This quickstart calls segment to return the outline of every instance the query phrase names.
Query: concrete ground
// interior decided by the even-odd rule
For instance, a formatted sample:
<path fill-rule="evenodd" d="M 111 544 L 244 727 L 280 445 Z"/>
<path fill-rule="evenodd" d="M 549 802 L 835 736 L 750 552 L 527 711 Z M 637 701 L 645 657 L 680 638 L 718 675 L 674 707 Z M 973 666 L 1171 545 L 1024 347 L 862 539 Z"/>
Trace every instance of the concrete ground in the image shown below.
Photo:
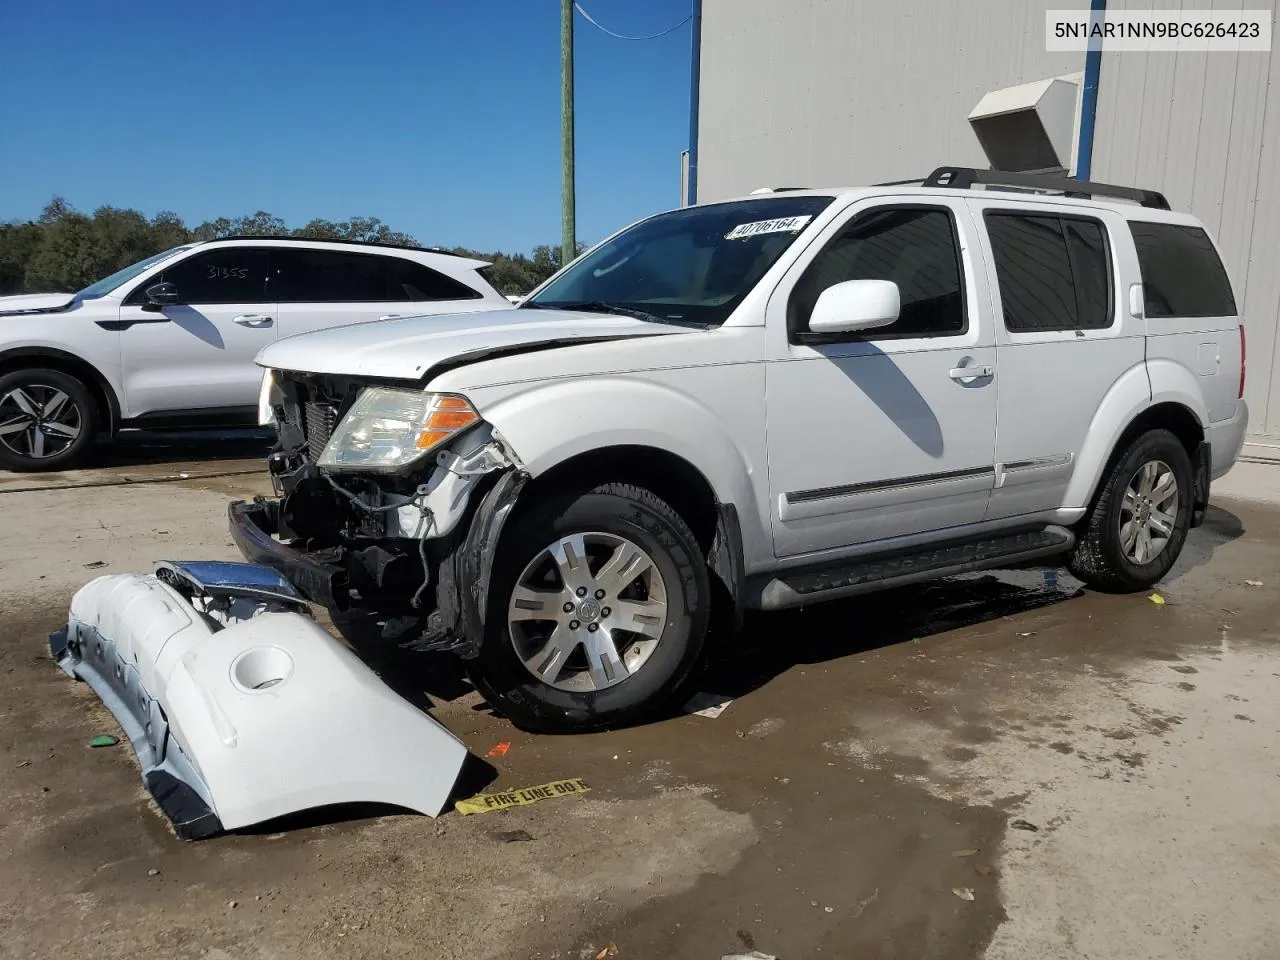
<path fill-rule="evenodd" d="M 0 477 L 0 958 L 446 958 L 601 957 L 709 960 L 754 949 L 787 960 L 799 958 L 1274 958 L 1280 927 L 1272 902 L 1280 891 L 1280 769 L 1276 746 L 1280 720 L 1280 508 L 1280 466 L 1246 462 L 1215 489 L 1215 506 L 1160 594 L 1167 602 L 1080 592 L 1064 573 L 1048 592 L 1040 572 L 975 576 L 752 621 L 731 662 L 713 667 L 703 687 L 736 698 L 718 719 L 681 715 L 637 729 L 579 737 L 531 737 L 486 711 L 451 664 L 391 657 L 380 664 L 482 757 L 497 741 L 512 741 L 506 757 L 476 763 L 474 782 L 504 789 L 581 776 L 592 788 L 588 795 L 463 819 L 348 810 L 192 844 L 178 841 L 147 798 L 128 748 L 87 749 L 94 734 L 120 732 L 92 694 L 54 669 L 43 648 L 77 586 L 98 573 L 144 570 L 158 558 L 235 558 L 224 530 L 226 500 L 265 491 L 258 440 L 183 438 L 125 444 L 97 468 L 56 477 Z"/>

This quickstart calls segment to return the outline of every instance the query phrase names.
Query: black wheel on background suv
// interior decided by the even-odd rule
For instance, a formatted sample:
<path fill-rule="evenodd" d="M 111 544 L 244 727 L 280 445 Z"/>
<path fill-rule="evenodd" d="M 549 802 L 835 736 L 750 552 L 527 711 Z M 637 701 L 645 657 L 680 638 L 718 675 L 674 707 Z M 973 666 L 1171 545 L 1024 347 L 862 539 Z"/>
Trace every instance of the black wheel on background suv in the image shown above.
<path fill-rule="evenodd" d="M 1190 529 L 1194 492 L 1194 474 L 1191 461 L 1179 438 L 1167 430 L 1153 430 L 1136 437 L 1116 461 L 1101 486 L 1092 509 L 1078 529 L 1078 542 L 1068 564 L 1070 571 L 1088 585 L 1111 592 L 1130 592 L 1148 589 L 1162 579 L 1177 560 Z"/>
<path fill-rule="evenodd" d="M 488 700 L 520 727 L 540 731 L 583 731 L 633 722 L 658 709 L 683 690 L 698 663 L 708 629 L 710 594 L 706 562 L 693 535 L 679 513 L 646 489 L 613 482 L 585 492 L 537 503 L 515 519 L 505 535 L 490 585 L 485 635 L 479 656 L 470 666 L 474 681 Z"/>
<path fill-rule="evenodd" d="M 20 471 L 48 471 L 66 468 L 80 459 L 93 442 L 97 428 L 97 408 L 90 391 L 79 379 L 60 371 L 48 369 L 29 369 L 10 372 L 0 377 L 0 469 Z"/>

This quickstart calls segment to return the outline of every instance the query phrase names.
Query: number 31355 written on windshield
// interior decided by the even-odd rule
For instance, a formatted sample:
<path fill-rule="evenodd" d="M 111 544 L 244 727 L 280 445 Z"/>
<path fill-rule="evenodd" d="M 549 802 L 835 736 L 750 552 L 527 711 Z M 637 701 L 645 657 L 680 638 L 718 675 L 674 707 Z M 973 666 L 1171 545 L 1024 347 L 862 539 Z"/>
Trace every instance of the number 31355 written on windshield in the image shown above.
<path fill-rule="evenodd" d="M 240 268 L 211 265 L 207 267 L 207 279 L 247 279 L 247 268 Z"/>

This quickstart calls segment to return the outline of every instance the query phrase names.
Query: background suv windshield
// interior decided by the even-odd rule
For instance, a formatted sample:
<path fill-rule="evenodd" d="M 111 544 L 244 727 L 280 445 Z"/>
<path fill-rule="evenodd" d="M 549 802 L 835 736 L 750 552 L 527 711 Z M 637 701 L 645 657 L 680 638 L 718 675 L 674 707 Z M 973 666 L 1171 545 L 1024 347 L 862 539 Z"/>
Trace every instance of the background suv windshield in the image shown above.
<path fill-rule="evenodd" d="M 76 294 L 77 299 L 90 299 L 104 296 L 121 285 L 137 276 L 150 267 L 170 257 L 187 250 L 191 249 L 193 245 L 184 245 L 171 248 L 142 260 L 113 273 L 83 289 Z"/>
<path fill-rule="evenodd" d="M 641 222 L 583 257 L 522 306 L 565 308 L 581 304 L 605 304 L 649 313 L 666 320 L 720 325 L 810 221 L 832 201 L 830 196 L 773 197 L 687 208 L 659 215 Z"/>

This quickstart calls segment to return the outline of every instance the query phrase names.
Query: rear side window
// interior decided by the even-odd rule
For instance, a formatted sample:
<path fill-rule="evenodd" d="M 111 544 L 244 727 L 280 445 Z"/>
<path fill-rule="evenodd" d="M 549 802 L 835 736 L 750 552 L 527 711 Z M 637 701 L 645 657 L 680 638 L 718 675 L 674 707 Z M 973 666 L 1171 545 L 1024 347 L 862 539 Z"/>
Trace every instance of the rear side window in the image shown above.
<path fill-rule="evenodd" d="M 1113 314 L 1112 275 L 1106 232 L 1099 221 L 1089 218 L 991 212 L 984 216 L 993 251 L 1006 329 L 1017 332 L 1104 328 L 1110 326 Z"/>
<path fill-rule="evenodd" d="M 788 305 L 789 327 L 793 334 L 809 334 L 809 320 L 820 293 L 838 282 L 863 279 L 893 280 L 898 285 L 901 305 L 899 319 L 891 325 L 856 335 L 840 335 L 834 339 L 882 339 L 888 337 L 920 337 L 958 335 L 966 330 L 964 286 L 955 229 L 949 209 L 912 207 L 884 207 L 861 213 L 818 254 L 797 283 Z"/>
<path fill-rule="evenodd" d="M 389 274 L 391 299 L 410 301 L 437 301 L 478 299 L 482 297 L 481 293 L 461 282 L 413 261 L 395 257 L 384 257 Z"/>
<path fill-rule="evenodd" d="M 1200 227 L 1135 221 L 1130 224 L 1139 260 L 1143 281 L 1146 317 L 1151 318 L 1236 316 L 1237 309 L 1230 283 L 1220 258 L 1206 232 Z"/>
<path fill-rule="evenodd" d="M 280 249 L 273 252 L 273 271 L 276 299 L 280 302 L 310 302 L 323 303 L 385 301 L 390 300 L 388 278 L 380 256 L 306 249 Z"/>

